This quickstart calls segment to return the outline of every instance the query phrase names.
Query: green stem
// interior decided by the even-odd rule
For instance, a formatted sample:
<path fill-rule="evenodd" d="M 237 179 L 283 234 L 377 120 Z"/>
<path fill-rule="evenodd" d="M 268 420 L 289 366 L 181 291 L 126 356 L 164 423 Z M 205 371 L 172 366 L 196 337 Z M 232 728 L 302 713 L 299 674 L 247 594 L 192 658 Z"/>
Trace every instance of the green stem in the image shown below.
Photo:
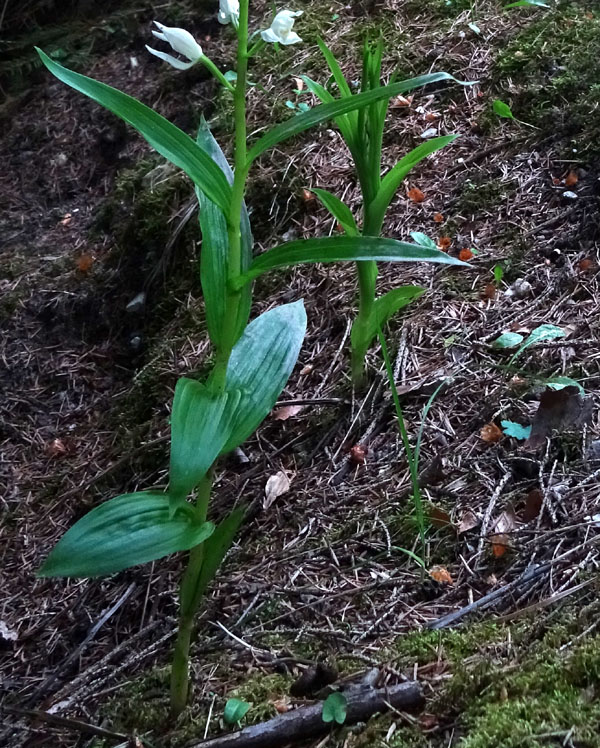
<path fill-rule="evenodd" d="M 215 64 L 211 59 L 204 55 L 200 58 L 202 63 L 224 87 L 232 93 L 234 93 L 235 90 L 231 83 L 226 79 L 224 75 Z"/>
<path fill-rule="evenodd" d="M 425 562 L 426 549 L 425 526 L 425 518 L 418 474 L 420 439 L 418 439 L 418 448 L 413 451 L 410 443 L 395 381 L 390 359 L 388 354 L 386 342 L 380 328 L 378 334 L 394 404 L 397 416 L 398 425 L 409 466 L 410 479 L 413 490 L 413 498 L 421 548 L 421 558 Z M 420 570 L 423 576 L 424 567 Z"/>
<path fill-rule="evenodd" d="M 247 157 L 246 95 L 248 60 L 248 0 L 241 0 L 238 33 L 237 66 L 237 76 L 234 94 L 234 116 L 235 130 L 234 153 L 234 176 L 231 201 L 227 217 L 229 250 L 228 265 L 229 283 L 225 316 L 223 324 L 223 341 L 216 355 L 216 359 L 211 381 L 217 390 L 224 391 L 227 366 L 235 340 L 238 313 L 241 295 L 240 291 L 232 290 L 232 285 L 242 272 L 241 261 L 241 215 L 248 170 L 246 163 Z"/>
<path fill-rule="evenodd" d="M 204 544 L 202 543 L 190 551 L 188 564 L 182 580 L 180 591 L 180 614 L 177 638 L 174 651 L 171 674 L 171 710 L 174 716 L 180 714 L 187 705 L 189 685 L 189 652 L 195 617 L 200 601 L 201 596 L 198 592 L 198 585 L 204 557 Z M 199 485 L 197 498 L 194 510 L 194 522 L 201 525 L 206 521 L 212 485 L 212 473 L 208 473 Z"/>

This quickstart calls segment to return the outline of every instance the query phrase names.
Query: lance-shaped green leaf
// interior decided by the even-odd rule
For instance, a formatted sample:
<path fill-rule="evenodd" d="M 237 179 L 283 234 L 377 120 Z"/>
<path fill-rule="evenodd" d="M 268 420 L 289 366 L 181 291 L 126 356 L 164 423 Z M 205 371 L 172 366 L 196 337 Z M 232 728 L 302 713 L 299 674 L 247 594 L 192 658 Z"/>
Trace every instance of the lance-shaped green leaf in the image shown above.
<path fill-rule="evenodd" d="M 456 139 L 459 135 L 448 135 L 434 138 L 416 147 L 405 156 L 386 174 L 376 195 L 369 207 L 370 211 L 382 220 L 389 205 L 401 183 L 416 165 L 429 155 L 441 149 Z"/>
<path fill-rule="evenodd" d="M 104 576 L 181 551 L 188 550 L 206 540 L 214 530 L 213 523 L 194 524 L 190 511 L 184 506 L 171 518 L 166 494 L 151 492 L 139 492 L 118 496 L 93 509 L 68 530 L 51 552 L 38 573 L 41 577 L 77 577 L 86 578 Z"/>
<path fill-rule="evenodd" d="M 353 348 L 366 349 L 370 346 L 371 342 L 377 335 L 379 330 L 394 314 L 414 300 L 422 295 L 425 291 L 424 287 L 410 285 L 393 289 L 377 299 L 373 306 L 372 314 L 368 322 L 368 327 L 357 326 L 356 320 L 351 331 L 351 341 Z"/>
<path fill-rule="evenodd" d="M 313 191 L 324 205 L 349 235 L 356 236 L 359 234 L 358 227 L 350 209 L 341 199 L 326 190 L 313 187 Z"/>
<path fill-rule="evenodd" d="M 249 165 L 262 153 L 273 146 L 314 126 L 360 108 L 404 93 L 410 90 L 432 83 L 444 80 L 451 80 L 457 83 L 462 83 L 448 73 L 440 72 L 425 75 L 381 87 L 315 107 L 308 112 L 295 116 L 271 129 L 260 138 L 249 151 L 247 163 Z M 472 83 L 463 84 L 461 85 L 472 85 Z"/>
<path fill-rule="evenodd" d="M 342 261 L 361 261 L 426 262 L 471 267 L 467 264 L 439 250 L 388 238 L 357 236 L 338 236 L 287 242 L 272 249 L 255 258 L 248 272 L 241 276 L 236 283 L 240 287 L 266 272 L 275 268 L 285 267 L 301 263 L 324 263 Z"/>
<path fill-rule="evenodd" d="M 172 510 L 182 503 L 191 490 L 199 483 L 230 438 L 238 417 L 237 408 L 240 402 L 241 393 L 233 387 L 222 393 L 213 393 L 198 381 L 180 377 L 176 385 L 171 420 L 171 451 L 170 458 L 169 491 Z"/>
<path fill-rule="evenodd" d="M 517 2 L 513 2 L 508 4 L 504 6 L 503 5 L 504 9 L 508 9 L 518 7 L 523 7 L 527 6 L 549 8 L 550 6 L 541 0 L 517 0 Z"/>
<path fill-rule="evenodd" d="M 58 79 L 97 102 L 134 127 L 155 150 L 184 171 L 201 190 L 223 210 L 227 211 L 231 195 L 231 189 L 223 173 L 209 156 L 186 134 L 166 119 L 153 110 L 132 97 L 110 86 L 70 70 L 55 62 L 37 47 L 36 49 L 43 63 Z"/>
<path fill-rule="evenodd" d="M 509 360 L 510 364 L 525 350 L 529 347 L 537 343 L 547 340 L 553 340 L 567 335 L 566 331 L 559 327 L 551 324 L 542 324 L 533 330 L 527 338 Z"/>
<path fill-rule="evenodd" d="M 199 219 L 202 236 L 202 245 L 200 267 L 201 284 L 205 301 L 206 322 L 210 338 L 214 346 L 219 348 L 222 342 L 222 334 L 227 305 L 227 282 L 229 275 L 229 243 L 227 223 L 225 216 L 219 207 L 213 202 L 197 186 L 196 191 L 199 204 Z M 233 173 L 225 156 L 212 134 L 204 118 L 202 116 L 197 138 L 198 145 L 217 165 L 223 172 L 229 184 L 233 183 Z M 248 214 L 245 203 L 243 202 L 241 216 L 241 270 L 246 271 L 251 263 L 253 241 Z M 241 292 L 241 296 L 237 311 L 236 333 L 235 340 L 239 338 L 248 321 L 251 305 L 251 288 L 249 284 Z"/>
<path fill-rule="evenodd" d="M 242 395 L 237 408 L 235 425 L 231 437 L 222 451 L 226 453 L 236 448 L 252 434 L 272 409 L 286 384 L 296 362 L 306 330 L 306 315 L 302 300 L 294 303 L 279 306 L 264 313 L 250 323 L 234 347 L 228 363 L 226 378 L 226 390 L 240 390 Z"/>
<path fill-rule="evenodd" d="M 203 552 L 203 561 L 196 591 L 197 598 L 202 597 L 206 589 L 215 576 L 226 554 L 229 549 L 245 515 L 245 507 L 237 507 L 217 525 L 213 533 L 205 542 Z"/>

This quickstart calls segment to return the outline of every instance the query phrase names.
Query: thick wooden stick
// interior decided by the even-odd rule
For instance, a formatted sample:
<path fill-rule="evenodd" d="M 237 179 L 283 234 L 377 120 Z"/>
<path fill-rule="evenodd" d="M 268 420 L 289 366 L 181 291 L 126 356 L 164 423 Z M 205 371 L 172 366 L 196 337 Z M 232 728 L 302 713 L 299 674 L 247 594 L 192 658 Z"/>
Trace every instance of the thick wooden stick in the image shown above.
<path fill-rule="evenodd" d="M 236 732 L 227 734 L 195 744 L 190 748 L 281 748 L 289 743 L 315 738 L 330 731 L 331 725 L 322 721 L 322 702 L 316 704 L 296 709 L 278 716 L 268 721 L 251 726 Z M 396 709 L 414 709 L 422 706 L 424 702 L 421 686 L 415 682 L 406 682 L 384 689 L 365 688 L 353 693 L 347 693 L 347 715 L 345 724 L 354 724 L 361 721 L 365 721 L 375 713 L 387 711 L 390 707 Z"/>

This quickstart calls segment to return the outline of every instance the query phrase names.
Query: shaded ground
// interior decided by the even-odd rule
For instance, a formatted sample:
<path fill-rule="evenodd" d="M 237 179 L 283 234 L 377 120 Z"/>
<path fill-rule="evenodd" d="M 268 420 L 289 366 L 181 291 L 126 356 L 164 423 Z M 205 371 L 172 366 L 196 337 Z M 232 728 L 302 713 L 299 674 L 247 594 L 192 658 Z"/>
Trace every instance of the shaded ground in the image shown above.
<path fill-rule="evenodd" d="M 380 29 L 387 44 L 386 70 L 399 67 L 404 77 L 440 68 L 478 85 L 417 92 L 410 105 L 391 109 L 385 155 L 391 165 L 432 127 L 462 137 L 410 176 L 427 198 L 418 205 L 399 193 L 385 231 L 402 239 L 415 230 L 452 240 L 448 251 L 476 250 L 472 271 L 383 267 L 381 289 L 413 280 L 429 290 L 387 333 L 413 438 L 427 397 L 447 378 L 426 420 L 422 465 L 435 465 L 424 488 L 434 522 L 428 534 L 427 568 L 445 568 L 453 583 L 426 582 L 404 549 L 416 548 L 408 476 L 377 351 L 370 354 L 371 385 L 366 396 L 354 399 L 348 381 L 348 322 L 355 282 L 351 267 L 301 267 L 259 281 L 254 312 L 304 296 L 310 328 L 297 368 L 282 401 L 313 401 L 285 421 L 272 416 L 244 448 L 249 463 L 230 462 L 219 475 L 213 506 L 216 517 L 241 499 L 251 504 L 250 518 L 202 612 L 194 657 L 195 698 L 190 712 L 173 725 L 166 715 L 166 667 L 175 625 L 177 557 L 97 582 L 36 581 L 34 571 L 63 531 L 92 506 L 126 490 L 164 484 L 167 466 L 168 404 L 178 375 L 201 374 L 209 358 L 197 272 L 197 234 L 189 186 L 112 117 L 29 65 L 10 73 L 38 32 L 29 28 L 17 44 L 1 43 L 4 133 L 0 146 L 1 247 L 0 304 L 0 496 L 2 501 L 1 656 L 5 707 L 46 709 L 121 733 L 147 733 L 148 745 L 178 745 L 218 731 L 224 700 L 234 693 L 252 702 L 251 720 L 269 717 L 302 667 L 326 657 L 348 675 L 382 663 L 387 683 L 415 674 L 425 684 L 429 702 L 422 716 L 395 714 L 328 738 L 330 746 L 598 746 L 597 527 L 600 463 L 592 445 L 599 437 L 596 411 L 585 428 L 559 432 L 535 451 L 506 436 L 494 443 L 481 439 L 481 427 L 506 419 L 531 424 L 546 377 L 558 374 L 576 378 L 592 400 L 599 383 L 598 264 L 598 92 L 600 17 L 595 3 L 562 3 L 557 9 L 502 12 L 499 4 L 433 1 L 304 8 L 302 48 L 266 54 L 253 72 L 266 88 L 250 92 L 252 129 L 288 116 L 297 74 L 324 75 L 314 39 L 324 34 L 349 73 L 357 68 L 358 44 L 368 30 Z M 62 61 L 141 98 L 191 133 L 203 109 L 221 143 L 228 143 L 230 123 L 228 106 L 199 68 L 182 76 L 148 58 L 144 49 L 154 11 L 138 3 L 99 20 L 83 8 L 78 18 L 90 46 L 41 28 Z M 336 131 L 324 127 L 260 161 L 249 195 L 258 250 L 288 237 L 330 233 L 336 227 L 302 189 L 323 186 L 358 206 L 352 167 Z M 116 744 L 6 712 L 0 737 L 8 746 Z M 225 70 L 231 49 L 226 31 L 184 2 L 161 5 L 160 20 L 192 30 Z M 515 364 L 488 344 L 506 330 L 530 331 L 543 322 L 562 326 L 567 339 L 528 349 Z M 423 631 L 435 620 L 512 583 L 486 607 L 460 618 L 458 631 Z M 281 469 L 291 477 L 291 491 L 263 509 L 265 480 Z M 537 129 L 492 116 L 494 97 L 511 104 L 516 117 Z M 143 314 L 125 314 L 125 305 L 143 290 L 149 298 Z M 366 465 L 351 463 L 349 449 L 357 443 L 368 447 Z M 522 298 L 506 293 L 521 278 L 531 285 Z M 503 280 L 492 289 L 494 266 L 503 267 Z"/>

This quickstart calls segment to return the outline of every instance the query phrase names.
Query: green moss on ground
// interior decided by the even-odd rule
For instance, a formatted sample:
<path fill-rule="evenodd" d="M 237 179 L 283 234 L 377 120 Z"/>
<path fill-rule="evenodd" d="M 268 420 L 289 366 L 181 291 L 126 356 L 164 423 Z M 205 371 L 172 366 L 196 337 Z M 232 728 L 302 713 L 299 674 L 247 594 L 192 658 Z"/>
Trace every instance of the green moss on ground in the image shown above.
<path fill-rule="evenodd" d="M 558 134 L 572 139 L 571 146 L 577 148 L 580 154 L 596 154 L 600 152 L 600 10 L 597 3 L 584 0 L 561 2 L 557 9 L 544 12 L 538 19 L 524 28 L 498 55 L 493 76 L 500 90 L 511 84 L 510 92 L 500 97 L 509 102 L 516 117 L 541 129 L 543 134 Z"/>

